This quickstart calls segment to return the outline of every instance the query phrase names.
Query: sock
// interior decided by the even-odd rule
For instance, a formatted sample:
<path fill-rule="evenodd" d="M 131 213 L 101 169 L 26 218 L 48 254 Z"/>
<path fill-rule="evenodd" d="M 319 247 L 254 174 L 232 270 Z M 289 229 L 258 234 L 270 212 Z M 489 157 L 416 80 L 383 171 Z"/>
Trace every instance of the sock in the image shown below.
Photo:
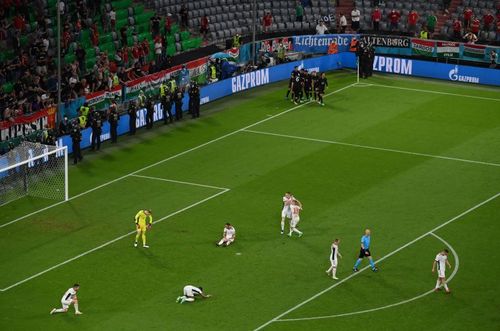
<path fill-rule="evenodd" d="M 302 232 L 295 228 L 294 227 L 293 232 L 299 233 L 297 234 L 302 234 Z"/>
<path fill-rule="evenodd" d="M 355 268 L 357 269 L 361 262 L 361 259 L 358 259 L 355 264 L 354 267 Z"/>
<path fill-rule="evenodd" d="M 436 288 L 435 286 L 436 289 L 440 288 L 440 280 L 438 279 L 436 283 Z"/>
<path fill-rule="evenodd" d="M 136 237 L 135 238 L 135 243 L 137 243 L 139 239 L 140 235 L 140 233 L 137 233 Z"/>
<path fill-rule="evenodd" d="M 336 277 L 336 268 L 333 268 L 332 266 L 332 277 Z"/>
<path fill-rule="evenodd" d="M 185 298 L 184 301 L 191 302 L 195 301 L 195 299 L 193 298 L 187 297 L 183 297 Z"/>
<path fill-rule="evenodd" d="M 283 233 L 285 226 L 285 221 L 286 220 L 282 219 L 281 224 L 281 230 Z"/>
<path fill-rule="evenodd" d="M 74 306 L 75 312 L 79 312 L 78 303 L 74 303 Z"/>
<path fill-rule="evenodd" d="M 144 233 L 142 233 L 142 239 L 143 245 L 146 245 L 146 234 Z"/>
<path fill-rule="evenodd" d="M 290 237 L 292 235 L 293 229 L 290 229 L 289 234 Z"/>
<path fill-rule="evenodd" d="M 230 245 L 232 242 L 231 240 L 230 240 L 226 242 L 226 247 Z"/>
<path fill-rule="evenodd" d="M 372 269 L 375 269 L 375 265 L 373 259 L 369 259 L 369 262 Z"/>
<path fill-rule="evenodd" d="M 221 239 L 218 244 L 218 246 L 220 246 L 225 242 L 223 241 L 225 240 Z"/>
<path fill-rule="evenodd" d="M 319 102 L 322 103 L 323 103 L 323 99 L 322 95 L 319 95 Z"/>
<path fill-rule="evenodd" d="M 331 267 L 325 272 L 330 273 L 330 271 L 334 270 L 333 269 L 333 267 Z"/>
<path fill-rule="evenodd" d="M 56 313 L 61 313 L 65 312 L 65 309 L 61 308 L 60 309 L 56 309 L 55 312 Z"/>
<path fill-rule="evenodd" d="M 444 282 L 444 287 L 446 291 L 449 291 L 449 289 L 446 282 Z"/>
<path fill-rule="evenodd" d="M 286 98 L 288 98 L 290 94 L 290 90 L 288 90 L 286 94 Z"/>

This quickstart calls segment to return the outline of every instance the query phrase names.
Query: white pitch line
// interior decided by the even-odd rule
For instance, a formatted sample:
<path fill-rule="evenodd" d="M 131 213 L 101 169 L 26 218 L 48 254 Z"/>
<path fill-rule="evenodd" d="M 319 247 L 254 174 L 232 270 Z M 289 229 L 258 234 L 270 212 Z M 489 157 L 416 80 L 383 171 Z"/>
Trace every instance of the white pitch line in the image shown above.
<path fill-rule="evenodd" d="M 130 173 L 114 179 L 71 197 L 67 200 L 70 201 L 80 197 L 119 181 L 153 167 L 181 156 L 197 150 L 223 139 L 234 135 L 240 132 L 275 118 L 281 116 L 306 105 L 314 101 L 309 101 L 288 109 L 282 112 L 258 121 L 254 123 L 221 136 L 186 150 L 149 165 Z M 0 225 L 0 228 L 7 226 L 39 213 L 57 206 L 67 201 L 62 201 L 25 215 L 6 223 Z M 325 95 L 325 97 L 338 93 L 356 85 L 356 82 L 331 92 Z"/>
<path fill-rule="evenodd" d="M 496 163 L 457 158 L 438 155 L 423 153 L 400 150 L 373 146 L 356 144 L 343 142 L 320 139 L 298 136 L 282 134 L 267 132 L 263 131 L 249 130 L 247 129 L 242 131 L 244 132 L 265 135 L 301 140 L 331 144 L 352 147 L 359 148 L 382 151 L 387 152 L 397 153 L 409 155 L 426 157 L 469 163 L 491 166 L 500 167 L 500 164 Z"/>
<path fill-rule="evenodd" d="M 133 177 L 141 178 L 146 179 L 162 181 L 168 182 L 194 186 L 208 188 L 220 190 L 229 190 L 228 188 L 220 187 L 209 185 L 196 183 L 183 181 L 169 179 L 157 177 L 140 175 L 130 175 Z"/>
<path fill-rule="evenodd" d="M 395 303 L 375 308 L 352 312 L 339 314 L 329 315 L 310 317 L 299 318 L 281 319 L 276 320 L 275 322 L 286 322 L 303 321 L 310 320 L 327 319 L 341 317 L 349 316 L 367 313 L 386 309 L 405 304 L 422 298 L 430 294 L 436 292 L 433 289 L 412 298 Z M 458 255 L 452 246 L 448 243 L 442 238 L 432 232 L 428 234 L 433 236 L 442 242 L 451 250 L 455 260 L 455 266 L 453 272 L 447 280 L 447 284 L 453 279 L 458 271 L 459 267 L 459 259 Z"/>
<path fill-rule="evenodd" d="M 430 234 L 434 232 L 477 209 L 500 196 L 500 192 L 491 197 L 479 203 L 445 222 L 411 241 L 387 254 L 375 262 L 376 264 L 379 263 L 409 246 L 425 237 Z M 336 283 L 305 300 L 301 302 L 295 306 L 280 314 L 256 328 L 254 331 L 261 330 L 269 325 L 308 303 L 314 300 L 320 296 L 328 292 L 341 284 L 358 275 L 365 270 L 366 270 L 370 267 L 366 266 L 357 272 L 350 275 Z"/>
<path fill-rule="evenodd" d="M 482 100 L 495 101 L 500 102 L 500 99 L 470 95 L 447 92 L 429 90 L 421 89 L 410 88 L 394 86 L 379 84 L 371 84 L 371 86 L 388 88 L 418 92 L 436 94 L 443 95 L 447 95 L 457 97 L 461 97 L 477 99 Z"/>
<path fill-rule="evenodd" d="M 24 279 L 4 288 L 0 289 L 1 293 L 7 291 L 42 275 L 80 258 L 112 244 L 137 232 L 135 230 L 127 233 L 107 242 L 100 245 L 94 248 L 84 252 L 76 256 L 53 266 Z M 229 189 L 224 189 L 223 191 L 219 192 L 199 201 L 188 206 L 178 210 L 153 222 L 153 224 L 157 224 L 166 220 L 178 214 L 190 209 L 203 203 L 216 197 L 229 191 Z"/>

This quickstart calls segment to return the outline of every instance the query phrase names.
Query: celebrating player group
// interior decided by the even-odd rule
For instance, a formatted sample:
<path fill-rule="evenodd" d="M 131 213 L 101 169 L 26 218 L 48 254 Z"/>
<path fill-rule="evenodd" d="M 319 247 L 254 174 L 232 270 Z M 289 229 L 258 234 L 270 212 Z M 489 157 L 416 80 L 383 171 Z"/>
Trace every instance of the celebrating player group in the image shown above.
<path fill-rule="evenodd" d="M 291 73 L 288 89 L 286 96 L 287 100 L 289 98 L 291 92 L 291 99 L 296 105 L 303 102 L 309 102 L 313 96 L 315 101 L 317 102 L 324 107 L 323 97 L 328 84 L 325 73 L 318 74 L 316 71 L 309 72 L 304 69 L 300 69 L 300 71 L 296 65 Z"/>

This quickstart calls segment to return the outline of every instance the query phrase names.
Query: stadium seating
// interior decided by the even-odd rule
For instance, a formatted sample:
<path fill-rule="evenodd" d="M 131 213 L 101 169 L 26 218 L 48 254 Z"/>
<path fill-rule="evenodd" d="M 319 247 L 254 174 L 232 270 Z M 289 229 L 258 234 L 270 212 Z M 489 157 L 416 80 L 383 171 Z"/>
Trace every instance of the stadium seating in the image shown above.
<path fill-rule="evenodd" d="M 199 28 L 200 20 L 203 15 L 207 15 L 210 22 L 210 36 L 213 41 L 221 41 L 230 38 L 236 34 L 247 35 L 252 32 L 252 0 L 196 0 L 187 2 L 187 7 L 189 12 L 190 26 L 195 29 Z M 305 7 L 303 22 L 296 22 L 295 10 L 296 2 L 288 0 L 282 1 L 257 1 L 257 16 L 258 32 L 262 32 L 262 20 L 265 13 L 271 12 L 273 19 L 273 23 L 270 28 L 269 32 L 274 32 L 292 30 L 310 30 L 315 28 L 316 22 L 326 16 L 335 14 L 335 8 L 331 1 L 325 0 L 312 0 L 312 7 Z M 146 5 L 163 15 L 170 13 L 176 16 L 180 11 L 183 0 L 146 0 Z"/>

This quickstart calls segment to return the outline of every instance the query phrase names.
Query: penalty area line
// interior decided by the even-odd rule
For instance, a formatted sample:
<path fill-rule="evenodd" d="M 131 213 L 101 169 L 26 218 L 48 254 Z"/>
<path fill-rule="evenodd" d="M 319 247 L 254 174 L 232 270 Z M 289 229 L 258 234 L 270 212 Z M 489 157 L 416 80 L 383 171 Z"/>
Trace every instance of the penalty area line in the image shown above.
<path fill-rule="evenodd" d="M 287 322 L 304 321 L 311 320 L 326 319 L 349 316 L 367 313 L 386 309 L 398 306 L 412 302 L 422 298 L 436 291 L 432 289 L 426 292 L 412 298 L 401 301 L 391 304 L 375 308 L 345 313 L 329 315 L 318 316 L 310 317 L 298 318 L 280 319 L 274 321 L 276 322 Z M 459 257 L 454 248 L 447 242 L 444 239 L 432 232 L 430 232 L 429 235 L 433 236 L 442 242 L 446 246 L 450 249 L 454 257 L 454 262 L 455 264 L 453 272 L 447 280 L 447 284 L 454 278 L 458 271 L 459 267 Z"/>
<path fill-rule="evenodd" d="M 375 262 L 377 264 L 402 250 L 425 237 L 433 233 L 447 225 L 459 219 L 475 210 L 479 208 L 500 196 L 500 192 L 466 210 L 459 214 L 418 237 L 387 254 Z M 361 269 L 357 272 L 350 275 L 336 283 L 319 292 L 284 312 L 271 319 L 253 330 L 258 331 L 263 329 L 272 323 L 276 322 L 281 319 L 285 316 L 310 302 L 333 289 L 341 284 L 358 275 L 369 268 L 369 265 Z"/>
<path fill-rule="evenodd" d="M 6 223 L 0 225 L 0 228 L 2 228 L 20 221 L 34 215 L 60 205 L 64 203 L 83 196 L 109 185 L 122 180 L 146 170 L 169 161 L 176 158 L 197 150 L 228 137 L 235 135 L 240 132 L 246 130 L 263 123 L 286 114 L 292 111 L 311 103 L 313 101 L 309 101 L 285 110 L 281 112 L 265 118 L 239 129 L 233 131 L 198 145 L 151 164 L 125 175 L 119 177 L 99 185 L 93 188 L 70 197 L 67 201 L 61 201 L 30 213 L 17 218 Z M 326 97 L 345 90 L 356 85 L 356 83 L 353 83 L 328 93 L 323 97 Z"/>
<path fill-rule="evenodd" d="M 24 279 L 4 288 L 0 289 L 2 293 L 27 282 L 45 274 L 51 271 L 83 257 L 103 248 L 108 246 L 122 239 L 132 235 L 137 232 L 134 230 L 115 238 L 96 247 L 86 251 L 78 255 L 64 261 L 44 270 Z M 229 189 L 225 189 L 210 196 L 167 215 L 153 222 L 153 224 L 157 224 L 162 222 L 174 216 L 190 209 L 210 200 L 219 196 L 229 191 Z"/>

